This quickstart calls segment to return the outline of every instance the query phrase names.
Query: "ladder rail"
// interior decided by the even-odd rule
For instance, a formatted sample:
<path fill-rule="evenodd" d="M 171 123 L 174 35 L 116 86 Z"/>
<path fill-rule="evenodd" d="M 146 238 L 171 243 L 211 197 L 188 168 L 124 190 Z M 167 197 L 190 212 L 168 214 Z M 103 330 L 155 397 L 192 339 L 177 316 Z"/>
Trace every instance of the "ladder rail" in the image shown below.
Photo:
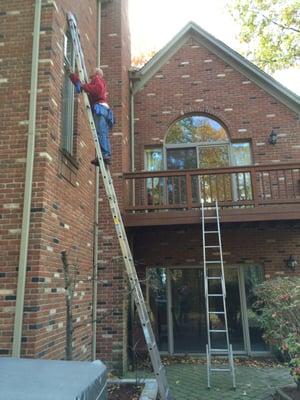
<path fill-rule="evenodd" d="M 204 206 L 204 201 L 205 200 L 201 199 L 202 219 L 202 234 L 203 252 L 203 256 L 204 276 L 205 296 L 206 317 L 207 325 L 207 338 L 208 340 L 207 355 L 211 347 L 211 344 L 209 330 L 210 325 L 209 308 L 209 295 L 208 297 L 209 286 L 207 277 L 206 256 L 206 250 L 205 231 L 205 227 Z M 210 364 L 209 360 L 207 358 L 207 364 Z"/>
<path fill-rule="evenodd" d="M 99 165 L 112 216 L 120 247 L 129 281 L 130 288 L 136 305 L 138 314 L 140 319 L 145 339 L 158 385 L 160 396 L 162 400 L 172 400 L 172 395 L 166 378 L 165 369 L 162 363 L 151 324 L 144 298 L 139 282 L 129 244 L 118 203 L 111 175 L 109 169 L 106 169 L 103 159 L 91 108 L 87 94 L 83 91 L 84 104 L 89 122 L 96 150 L 97 156 L 99 160 Z M 79 74 L 80 81 L 87 81 L 87 74 L 76 21 L 74 16 L 68 12 L 68 21 L 75 51 L 75 58 Z"/>
<path fill-rule="evenodd" d="M 221 233 L 220 226 L 219 211 L 218 202 L 216 199 L 216 206 L 217 226 L 218 236 L 220 259 L 221 263 L 222 283 L 222 290 L 224 295 L 223 300 L 223 306 L 225 314 L 224 318 L 226 333 L 227 348 L 231 347 L 230 346 L 229 338 L 228 321 L 227 315 L 226 298 L 226 294 L 225 275 L 224 266 L 223 255 L 222 246 Z"/>
<path fill-rule="evenodd" d="M 201 199 L 202 231 L 203 252 L 204 274 L 205 299 L 206 307 L 207 333 L 207 344 L 206 348 L 207 358 L 207 385 L 209 389 L 211 386 L 211 380 L 210 378 L 211 372 L 230 372 L 232 377 L 233 387 L 236 388 L 234 365 L 232 351 L 232 346 L 229 340 L 229 336 L 226 301 L 226 292 L 224 266 L 222 246 L 220 224 L 220 219 L 218 203 L 216 200 L 214 210 L 215 208 L 216 215 L 212 217 L 205 217 L 204 199 Z M 222 355 L 226 354 L 228 358 L 228 368 L 216 368 L 212 367 L 212 353 L 214 356 L 219 354 Z M 211 344 L 212 342 L 211 335 L 218 334 L 220 333 L 225 335 L 226 348 L 220 349 L 212 348 Z M 224 315 L 224 329 L 213 329 L 213 325 L 211 325 L 210 315 Z M 210 299 L 215 297 L 222 298 L 223 311 L 216 310 L 212 311 L 210 309 Z M 221 284 L 221 293 L 209 293 L 210 288 L 209 283 L 214 281 L 219 281 Z M 219 249 L 219 260 L 216 260 L 216 256 L 213 260 L 208 260 L 206 249 Z M 213 234 L 217 235 L 218 245 L 206 245 L 206 234 Z M 216 219 L 217 230 L 206 230 L 205 221 L 209 219 L 211 220 Z M 215 267 L 219 267 L 217 275 L 214 270 L 213 276 L 209 276 L 210 266 Z"/>

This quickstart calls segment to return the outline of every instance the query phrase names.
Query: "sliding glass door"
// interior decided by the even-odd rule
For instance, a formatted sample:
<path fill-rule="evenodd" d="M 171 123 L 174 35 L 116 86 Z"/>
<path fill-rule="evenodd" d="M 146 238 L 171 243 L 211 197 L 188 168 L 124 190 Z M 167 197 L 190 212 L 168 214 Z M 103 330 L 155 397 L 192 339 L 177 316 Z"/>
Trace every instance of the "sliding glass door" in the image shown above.
<path fill-rule="evenodd" d="M 206 315 L 204 291 L 204 278 L 203 267 L 188 267 L 186 268 L 156 268 L 148 270 L 148 289 L 147 293 L 151 311 L 154 319 L 154 328 L 160 350 L 172 353 L 204 353 L 207 341 Z M 248 353 L 269 351 L 263 340 L 254 306 L 255 302 L 254 288 L 262 279 L 262 270 L 259 266 L 250 265 L 246 266 L 225 267 L 225 275 L 227 298 L 227 310 L 230 341 L 235 352 Z M 212 310 L 220 310 L 222 305 L 219 298 L 214 298 L 210 306 Z M 214 326 L 223 326 L 222 315 L 215 315 Z M 224 346 L 224 338 L 216 337 L 216 347 L 220 348 Z M 211 288 L 217 293 L 218 288 Z"/>
<path fill-rule="evenodd" d="M 205 306 L 203 302 L 203 281 L 199 269 L 174 269 L 170 270 L 171 292 L 172 305 L 171 308 L 173 327 L 174 353 L 188 353 L 203 352 L 205 348 L 206 335 L 205 326 Z"/>

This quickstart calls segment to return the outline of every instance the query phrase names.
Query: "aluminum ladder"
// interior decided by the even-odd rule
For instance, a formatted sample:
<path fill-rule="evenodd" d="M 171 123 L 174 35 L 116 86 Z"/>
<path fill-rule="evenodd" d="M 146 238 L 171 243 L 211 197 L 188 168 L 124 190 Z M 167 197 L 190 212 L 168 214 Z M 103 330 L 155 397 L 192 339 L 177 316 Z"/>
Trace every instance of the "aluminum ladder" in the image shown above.
<path fill-rule="evenodd" d="M 109 169 L 105 167 L 100 147 L 95 126 L 92 112 L 87 94 L 83 92 L 84 104 L 93 138 L 95 143 L 96 151 L 99 161 L 100 170 L 103 180 L 106 193 L 108 198 L 113 220 L 119 242 L 131 289 L 137 309 L 151 361 L 152 365 L 158 385 L 159 393 L 161 400 L 173 400 L 166 376 L 165 369 L 162 363 L 148 313 L 143 295 L 137 275 L 134 263 L 120 211 L 113 183 Z M 68 13 L 67 18 L 74 47 L 76 64 L 78 69 L 79 77 L 82 82 L 87 82 L 88 78 L 76 20 L 72 13 Z"/>
<path fill-rule="evenodd" d="M 235 389 L 236 385 L 232 346 L 229 341 L 228 327 L 226 305 L 226 293 L 223 258 L 221 237 L 220 224 L 220 220 L 218 202 L 216 201 L 213 207 L 208 207 L 216 213 L 212 216 L 205 216 L 205 210 L 204 201 L 202 198 L 201 203 L 202 227 L 203 255 L 204 269 L 204 281 L 207 328 L 207 343 L 206 347 L 207 361 L 207 384 L 209 389 L 211 386 L 211 372 L 230 372 L 232 377 L 233 387 Z M 217 356 L 228 357 L 228 367 L 218 367 L 218 365 L 213 365 L 213 358 Z M 219 317 L 216 323 L 222 322 L 222 327 L 213 322 L 214 317 Z M 209 220 L 211 228 L 212 223 L 215 228 L 208 229 L 207 225 Z M 211 240 L 215 242 L 211 244 L 207 245 Z M 222 343 L 217 345 L 217 341 Z M 217 257 L 214 253 L 218 253 Z"/>

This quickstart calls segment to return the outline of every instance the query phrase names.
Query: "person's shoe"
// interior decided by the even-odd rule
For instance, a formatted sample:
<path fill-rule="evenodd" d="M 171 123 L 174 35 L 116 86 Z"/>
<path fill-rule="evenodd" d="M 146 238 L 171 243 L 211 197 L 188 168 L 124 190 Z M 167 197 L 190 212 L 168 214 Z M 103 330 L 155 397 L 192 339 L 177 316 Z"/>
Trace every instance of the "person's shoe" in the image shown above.
<path fill-rule="evenodd" d="M 105 165 L 111 165 L 111 158 L 104 158 L 104 161 Z"/>
<path fill-rule="evenodd" d="M 99 166 L 99 161 L 97 156 L 95 159 L 91 161 L 91 165 L 92 164 L 96 166 Z"/>

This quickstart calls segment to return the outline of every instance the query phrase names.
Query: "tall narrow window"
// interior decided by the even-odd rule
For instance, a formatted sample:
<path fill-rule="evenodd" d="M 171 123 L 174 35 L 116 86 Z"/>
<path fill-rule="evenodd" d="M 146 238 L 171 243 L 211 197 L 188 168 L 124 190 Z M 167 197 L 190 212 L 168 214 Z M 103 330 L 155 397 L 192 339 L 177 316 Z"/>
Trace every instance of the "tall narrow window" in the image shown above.
<path fill-rule="evenodd" d="M 73 71 L 75 66 L 75 61 L 74 50 L 72 41 L 71 36 L 69 32 L 67 32 L 64 37 L 64 77 L 62 99 L 62 148 L 68 152 L 69 154 L 73 155 L 73 147 L 74 125 L 74 87 L 72 83 L 69 78 L 67 68 L 71 67 Z"/>
<path fill-rule="evenodd" d="M 164 199 L 164 188 L 163 190 L 164 183 L 163 178 L 156 177 L 147 178 L 146 184 L 147 192 L 146 203 L 149 205 L 158 205 L 163 203 Z M 155 147 L 157 148 L 145 149 L 145 166 L 147 171 L 158 171 L 163 169 L 163 148 Z"/>

